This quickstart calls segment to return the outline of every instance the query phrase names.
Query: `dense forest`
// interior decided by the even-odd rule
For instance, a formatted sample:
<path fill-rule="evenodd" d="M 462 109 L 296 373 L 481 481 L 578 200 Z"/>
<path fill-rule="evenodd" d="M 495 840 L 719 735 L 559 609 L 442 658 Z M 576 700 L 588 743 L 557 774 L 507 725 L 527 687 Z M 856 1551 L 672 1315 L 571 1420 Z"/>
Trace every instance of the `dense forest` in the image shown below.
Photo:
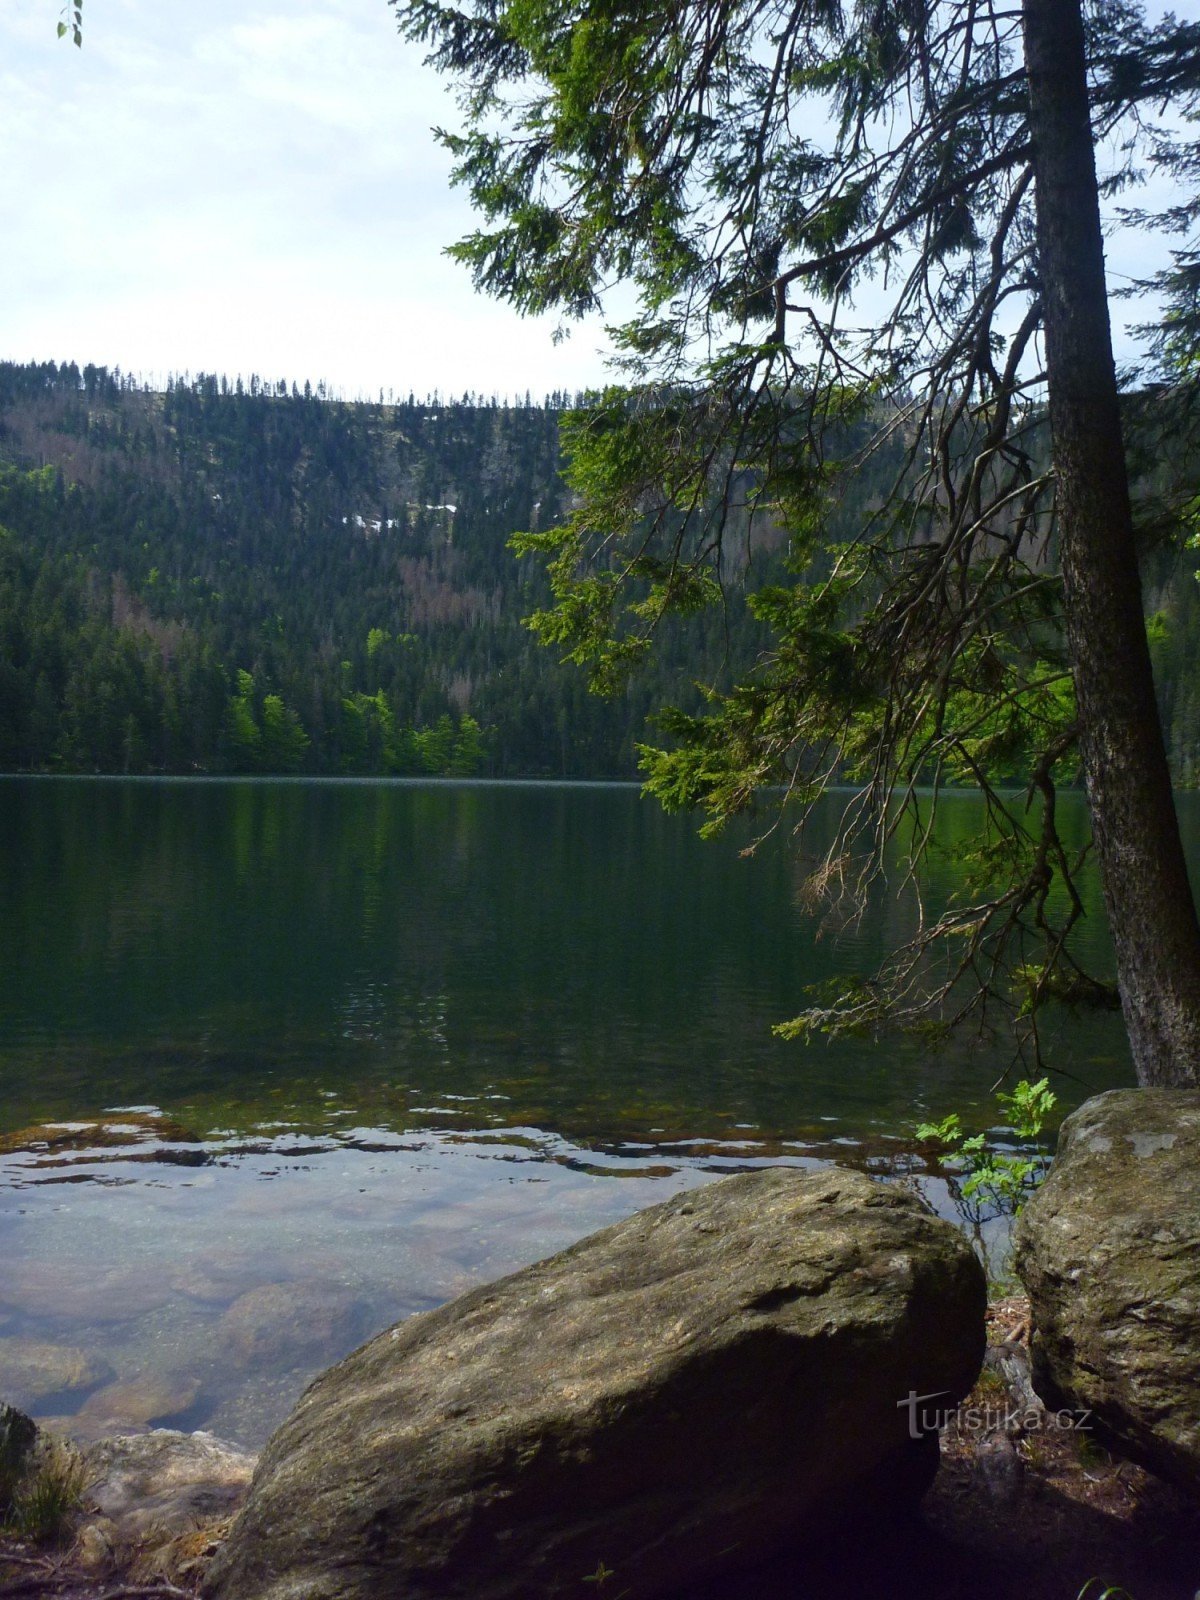
<path fill-rule="evenodd" d="M 569 396 L 507 404 L 474 396 L 344 402 L 312 389 L 261 381 L 175 380 L 160 394 L 105 368 L 0 364 L 0 769 L 125 772 L 286 772 L 631 777 L 654 708 L 747 663 L 760 642 L 733 573 L 727 606 L 670 632 L 628 691 L 608 701 L 589 694 L 583 674 L 538 644 L 522 620 L 548 597 L 541 567 L 509 550 L 511 534 L 548 525 L 566 510 L 557 425 Z M 1171 757 L 1180 782 L 1200 779 L 1200 603 L 1192 556 L 1175 550 L 1152 556 L 1146 573 L 1151 629 Z M 758 540 L 756 583 L 776 555 L 769 532 Z M 864 506 L 878 486 L 859 483 Z"/>
<path fill-rule="evenodd" d="M 49 364 L 0 368 L 0 769 L 128 772 L 169 771 L 632 776 L 651 707 L 751 648 L 749 618 L 736 605 L 698 631 L 673 636 L 652 671 L 614 701 L 589 694 L 583 675 L 538 645 L 522 620 L 547 594 L 542 569 L 508 549 L 509 537 L 561 515 L 565 491 L 559 475 L 558 420 L 567 396 L 510 404 L 474 397 L 338 402 L 319 389 L 198 377 L 153 393 L 113 371 Z"/>

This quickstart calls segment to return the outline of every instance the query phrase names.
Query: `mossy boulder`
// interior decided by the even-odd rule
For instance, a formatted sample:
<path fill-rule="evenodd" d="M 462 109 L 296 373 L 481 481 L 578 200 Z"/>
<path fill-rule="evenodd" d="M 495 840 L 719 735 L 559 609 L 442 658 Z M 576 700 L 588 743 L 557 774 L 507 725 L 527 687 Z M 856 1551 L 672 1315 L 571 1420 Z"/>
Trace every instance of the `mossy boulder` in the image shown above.
<path fill-rule="evenodd" d="M 1017 1224 L 1014 1262 L 1032 1302 L 1033 1383 L 1049 1405 L 1090 1411 L 1087 1421 L 1107 1443 L 1150 1469 L 1197 1491 L 1200 1484 L 1200 1090 L 1135 1089 L 1109 1092 L 1091 1099 L 1063 1123 L 1052 1172 Z"/>
<path fill-rule="evenodd" d="M 246 1506 L 206 1580 L 209 1600 L 414 1600 L 433 1595 L 474 1600 L 592 1600 L 599 1589 L 639 1600 L 773 1556 L 833 1515 L 857 1514 L 866 1524 L 880 1501 L 912 1502 L 927 1484 L 937 1443 L 910 1437 L 907 1397 L 914 1391 L 951 1406 L 974 1382 L 983 1356 L 986 1293 L 981 1267 L 963 1236 L 906 1192 L 842 1170 L 811 1174 L 779 1169 L 734 1177 L 653 1207 L 529 1268 L 386 1331 L 319 1378 L 265 1449 Z"/>

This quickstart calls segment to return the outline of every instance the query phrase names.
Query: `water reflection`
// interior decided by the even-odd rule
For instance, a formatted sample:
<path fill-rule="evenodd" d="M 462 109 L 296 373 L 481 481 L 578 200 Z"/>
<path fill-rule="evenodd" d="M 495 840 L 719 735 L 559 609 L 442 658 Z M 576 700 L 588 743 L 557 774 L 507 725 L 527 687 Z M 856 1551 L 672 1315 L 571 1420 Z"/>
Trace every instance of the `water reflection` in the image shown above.
<path fill-rule="evenodd" d="M 772 1037 L 768 1025 L 795 1012 L 808 983 L 869 969 L 910 923 L 912 904 L 891 893 L 842 937 L 818 939 L 797 890 L 798 866 L 782 846 L 739 861 L 735 842 L 706 845 L 625 788 L 421 784 L 2 780 L 0 794 L 0 1394 L 85 1430 L 172 1421 L 255 1443 L 281 1417 L 309 1375 L 375 1329 L 533 1259 L 685 1186 L 751 1164 L 845 1160 L 901 1178 L 914 1167 L 906 1132 L 916 1121 L 985 1105 L 1011 1050 L 962 1040 L 937 1053 L 912 1044 L 847 1042 L 805 1050 Z M 1051 1046 L 1065 1102 L 1128 1079 L 1121 1029 L 1107 1019 L 1060 1022 Z M 965 797 L 946 808 L 931 893 L 948 895 L 974 802 Z M 936 1183 L 928 1191 L 949 1212 L 953 1199 Z"/>

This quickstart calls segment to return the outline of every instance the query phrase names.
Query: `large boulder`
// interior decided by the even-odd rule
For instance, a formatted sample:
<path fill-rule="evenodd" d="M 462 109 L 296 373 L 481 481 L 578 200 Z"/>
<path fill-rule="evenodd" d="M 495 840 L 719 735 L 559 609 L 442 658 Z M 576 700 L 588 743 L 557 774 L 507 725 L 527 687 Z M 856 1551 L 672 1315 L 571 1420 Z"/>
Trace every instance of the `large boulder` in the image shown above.
<path fill-rule="evenodd" d="M 205 1582 L 212 1600 L 405 1600 L 437 1595 L 473 1600 L 591 1600 L 599 1590 L 641 1600 L 777 1553 L 811 1525 L 854 1506 L 868 1484 L 901 1502 L 922 1492 L 937 1441 L 910 1437 L 913 1392 L 949 1407 L 973 1384 L 984 1351 L 985 1281 L 964 1237 L 906 1192 L 842 1170 L 813 1175 L 779 1169 L 734 1177 L 653 1207 L 525 1270 L 387 1330 L 318 1379 L 265 1449 L 244 1510 Z"/>
<path fill-rule="evenodd" d="M 1031 1295 L 1033 1380 L 1047 1403 L 1091 1411 L 1088 1423 L 1121 1452 L 1194 1490 L 1200 1487 L 1200 1124 L 1200 1091 L 1138 1089 L 1107 1092 L 1090 1100 L 1064 1122 L 1050 1176 L 1020 1217 L 1015 1238 L 1015 1268 Z"/>

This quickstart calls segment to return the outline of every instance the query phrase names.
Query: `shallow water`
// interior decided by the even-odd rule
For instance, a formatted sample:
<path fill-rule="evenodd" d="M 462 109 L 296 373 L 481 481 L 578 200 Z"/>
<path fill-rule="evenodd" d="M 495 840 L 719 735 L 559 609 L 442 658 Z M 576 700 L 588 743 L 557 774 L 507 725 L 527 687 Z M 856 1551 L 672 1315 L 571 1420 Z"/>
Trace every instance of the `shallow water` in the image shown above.
<path fill-rule="evenodd" d="M 807 1049 L 774 1039 L 768 1027 L 798 1009 L 806 983 L 871 968 L 912 914 L 903 898 L 882 897 L 865 924 L 839 938 L 819 938 L 798 892 L 803 871 L 779 843 L 741 860 L 735 839 L 701 844 L 686 819 L 667 819 L 628 786 L 4 779 L 0 797 L 0 1394 L 100 1432 L 115 1420 L 176 1423 L 257 1444 L 290 1407 L 307 1377 L 378 1328 L 542 1255 L 682 1187 L 752 1163 L 848 1160 L 882 1172 L 911 1167 L 907 1133 L 922 1118 L 983 1107 L 1012 1046 L 965 1041 L 935 1053 L 911 1044 L 849 1042 Z M 1120 1027 L 1111 1019 L 1060 1022 L 1051 1047 L 1064 1104 L 1130 1079 Z M 77 1348 L 91 1368 L 55 1390 L 52 1360 L 31 1377 L 32 1345 Z M 948 805 L 938 893 L 955 882 L 954 840 L 970 825 L 974 800 Z M 930 1196 L 950 1212 L 950 1196 L 934 1182 Z"/>

